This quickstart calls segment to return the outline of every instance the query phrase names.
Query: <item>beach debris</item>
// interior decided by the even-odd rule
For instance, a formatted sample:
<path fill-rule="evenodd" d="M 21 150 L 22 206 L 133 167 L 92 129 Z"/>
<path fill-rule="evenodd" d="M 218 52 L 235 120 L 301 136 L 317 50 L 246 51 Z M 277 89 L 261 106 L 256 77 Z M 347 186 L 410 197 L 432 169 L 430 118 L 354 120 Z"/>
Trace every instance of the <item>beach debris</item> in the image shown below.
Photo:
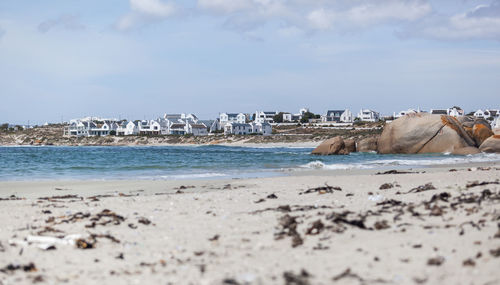
<path fill-rule="evenodd" d="M 173 189 L 175 189 L 182 190 L 195 188 L 195 186 L 186 186 L 182 185 L 176 188 Z"/>
<path fill-rule="evenodd" d="M 1 242 L 0 243 L 0 252 L 5 252 L 5 248 Z"/>
<path fill-rule="evenodd" d="M 394 170 L 391 170 L 383 172 L 378 172 L 374 175 L 380 175 L 397 174 L 414 174 L 425 173 L 425 171 L 419 172 L 403 171 Z"/>
<path fill-rule="evenodd" d="M 297 231 L 297 227 L 298 223 L 296 219 L 298 217 L 291 216 L 287 214 L 286 215 L 281 217 L 279 220 L 279 230 L 280 231 L 275 234 L 275 238 L 276 240 L 284 238 L 286 236 L 288 236 L 292 238 L 292 247 L 294 248 L 298 246 L 303 244 L 303 240 L 300 235 Z"/>
<path fill-rule="evenodd" d="M 333 187 L 326 184 L 324 186 L 313 188 L 311 188 L 303 192 L 299 193 L 299 195 L 306 194 L 314 193 L 323 194 L 330 193 L 334 193 L 334 191 L 341 191 L 343 190 L 339 187 Z"/>
<path fill-rule="evenodd" d="M 217 234 L 215 235 L 211 238 L 209 238 L 209 241 L 217 241 L 220 237 L 221 236 Z"/>
<path fill-rule="evenodd" d="M 318 235 L 325 227 L 321 220 L 316 220 L 318 221 L 313 222 L 313 224 L 307 229 L 306 234 L 309 235 Z"/>
<path fill-rule="evenodd" d="M 77 239 L 75 243 L 76 247 L 82 249 L 90 249 L 94 248 L 94 246 L 95 240 L 94 242 L 83 239 Z"/>
<path fill-rule="evenodd" d="M 379 188 L 380 190 L 384 190 L 393 188 L 396 186 L 392 183 L 386 183 L 382 184 Z"/>
<path fill-rule="evenodd" d="M 374 227 L 377 230 L 381 230 L 390 228 L 390 225 L 389 225 L 387 220 L 381 220 L 383 221 L 379 221 L 375 222 Z"/>
<path fill-rule="evenodd" d="M 40 236 L 36 236 L 30 235 L 26 237 L 25 241 L 13 240 L 9 240 L 9 244 L 14 245 L 20 245 L 24 246 L 29 245 L 35 245 L 39 248 L 43 250 L 51 250 L 56 249 L 56 245 L 74 245 L 76 240 L 81 236 L 77 234 L 73 234 L 71 235 L 67 235 L 63 237 Z"/>
<path fill-rule="evenodd" d="M 477 181 L 473 181 L 466 184 L 466 188 L 472 188 L 472 187 L 488 185 L 493 184 L 500 184 L 500 182 L 498 181 L 485 181 L 481 182 Z"/>
<path fill-rule="evenodd" d="M 123 216 L 119 215 L 112 211 L 107 209 L 105 209 L 103 210 L 92 217 L 89 219 L 93 222 L 90 224 L 84 226 L 87 228 L 93 228 L 97 226 L 97 225 L 101 225 L 104 226 L 110 224 L 117 225 L 122 224 L 120 223 L 126 220 Z"/>
<path fill-rule="evenodd" d="M 132 229 L 137 229 L 137 226 L 132 223 L 130 223 L 129 222 L 128 227 Z"/>
<path fill-rule="evenodd" d="M 269 195 L 265 198 L 270 199 L 276 199 L 279 197 L 273 193 Z"/>
<path fill-rule="evenodd" d="M 45 234 L 46 233 L 63 233 L 63 231 L 53 228 L 49 226 L 45 226 L 42 230 L 38 231 L 37 234 L 40 235 L 40 236 Z"/>
<path fill-rule="evenodd" d="M 341 273 L 337 275 L 332 278 L 333 281 L 339 281 L 339 280 L 347 278 L 351 278 L 357 280 L 362 283 L 366 282 L 365 281 L 364 279 L 357 274 L 353 273 L 350 268 L 348 268 Z"/>
<path fill-rule="evenodd" d="M 449 169 L 449 172 L 456 172 L 459 170 L 455 169 Z"/>
<path fill-rule="evenodd" d="M 124 254 L 123 253 L 119 253 L 119 255 L 118 255 L 114 258 L 124 260 Z"/>
<path fill-rule="evenodd" d="M 139 218 L 138 223 L 145 224 L 143 225 L 147 225 L 151 224 L 151 221 L 148 219 L 144 217 L 140 217 L 142 218 Z"/>
<path fill-rule="evenodd" d="M 283 273 L 283 277 L 285 282 L 285 285 L 308 285 L 310 284 L 309 279 L 311 276 L 306 270 L 302 269 L 300 273 L 296 274 L 290 271 L 287 271 Z"/>
<path fill-rule="evenodd" d="M 77 195 L 63 195 L 61 196 L 43 197 L 39 197 L 38 200 L 44 200 L 52 202 L 64 202 L 60 200 L 69 200 L 72 202 L 77 200 L 81 201 L 84 198 Z M 70 199 L 72 199 L 71 201 Z"/>
<path fill-rule="evenodd" d="M 463 266 L 469 266 L 474 267 L 476 264 L 474 260 L 470 258 L 467 259 L 462 262 Z"/>
<path fill-rule="evenodd" d="M 261 203 L 266 201 L 266 200 L 262 198 L 256 201 L 253 202 L 255 203 Z"/>
<path fill-rule="evenodd" d="M 498 249 L 494 249 L 490 250 L 490 254 L 494 257 L 500 257 L 500 247 L 496 248 Z"/>
<path fill-rule="evenodd" d="M 432 183 L 427 183 L 427 184 L 419 186 L 410 190 L 408 193 L 417 193 L 425 191 L 434 190 L 436 190 Z"/>
<path fill-rule="evenodd" d="M 51 214 L 53 213 L 49 210 L 42 210 L 42 213 L 45 214 Z"/>
<path fill-rule="evenodd" d="M 224 185 L 222 189 L 225 190 L 231 190 L 232 188 L 231 184 L 227 184 L 225 185 Z"/>
<path fill-rule="evenodd" d="M 234 279 L 232 278 L 227 278 L 223 280 L 222 283 L 222 284 L 229 285 L 239 285 L 241 284 Z"/>
<path fill-rule="evenodd" d="M 3 268 L 0 269 L 0 272 L 7 273 L 13 272 L 14 271 L 21 270 L 25 272 L 36 272 L 37 270 L 37 269 L 34 263 L 32 262 L 29 263 L 24 265 L 18 264 L 9 264 Z"/>
<path fill-rule="evenodd" d="M 366 227 L 365 222 L 366 217 L 360 217 L 357 219 L 348 219 L 347 217 L 354 212 L 346 211 L 345 211 L 341 213 L 339 213 L 333 212 L 325 217 L 327 220 L 331 220 L 333 223 L 337 225 L 337 226 L 334 230 L 335 232 L 340 233 L 344 232 L 346 229 L 346 227 L 342 225 L 348 225 L 359 228 L 360 229 L 366 230 L 370 230 L 370 229 Z"/>
<path fill-rule="evenodd" d="M 441 256 L 439 256 L 432 258 L 428 259 L 427 264 L 427 265 L 432 266 L 438 266 L 442 265 L 445 261 L 445 258 Z"/>
<path fill-rule="evenodd" d="M 0 198 L 0 201 L 17 200 L 26 200 L 26 198 L 15 197 L 17 196 L 13 195 L 12 195 L 7 198 Z"/>

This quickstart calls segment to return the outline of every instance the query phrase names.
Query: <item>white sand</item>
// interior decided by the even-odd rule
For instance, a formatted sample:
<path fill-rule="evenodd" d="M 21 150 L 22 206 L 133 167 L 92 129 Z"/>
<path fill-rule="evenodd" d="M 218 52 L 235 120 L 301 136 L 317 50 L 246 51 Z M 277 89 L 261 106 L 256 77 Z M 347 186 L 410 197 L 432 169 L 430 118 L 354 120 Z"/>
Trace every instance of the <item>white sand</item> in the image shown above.
<path fill-rule="evenodd" d="M 95 181 L 0 182 L 0 198 L 6 198 L 13 194 L 26 200 L 1 200 L 2 218 L 0 222 L 0 261 L 0 284 L 30 284 L 37 278 L 49 284 L 286 284 L 284 272 L 299 274 L 303 269 L 310 275 L 290 284 L 376 284 L 379 280 L 391 284 L 500 284 L 500 257 L 496 257 L 489 251 L 500 248 L 500 238 L 495 238 L 500 220 L 500 200 L 492 199 L 500 196 L 500 185 L 496 184 L 466 188 L 467 183 L 474 180 L 491 182 L 500 179 L 500 170 L 472 171 L 461 168 L 455 172 L 439 169 L 418 174 L 375 175 L 365 172 L 346 175 L 339 172 L 317 172 L 295 176 L 260 179 L 193 181 Z M 87 239 L 91 233 L 111 235 L 121 242 L 115 243 L 106 238 L 98 238 L 94 248 L 86 250 L 58 243 L 56 249 L 46 251 L 38 248 L 36 242 L 28 243 L 25 239 L 36 240 L 33 236 L 63 236 L 78 234 Z M 387 221 L 389 228 L 377 230 L 363 229 L 334 220 L 332 213 L 352 212 L 365 214 L 370 210 L 378 216 L 369 214 L 363 225 L 373 229 L 375 222 Z M 291 235 L 276 240 L 275 235 L 283 230 L 278 219 L 288 214 L 297 218 L 297 232 L 303 240 L 303 244 L 293 248 Z M 87 228 L 92 222 L 91 218 L 106 208 L 124 217 L 124 221 Z M 485 188 L 493 192 L 480 203 L 459 203 L 450 208 L 460 195 L 479 195 Z M 331 194 L 299 194 L 310 188 L 326 184 L 343 188 Z M 376 203 L 392 199 L 415 206 L 388 208 L 382 214 Z M 430 182 L 438 189 L 418 193 L 396 194 Z M 426 207 L 422 202 L 443 191 L 451 194 L 447 201 L 433 202 Z M 25 265 L 31 262 L 37 267 L 35 272 L 4 269 L 9 264 Z M 306 235 L 307 228 L 319 219 L 326 227 L 317 235 Z M 38 197 L 77 195 L 85 199 L 57 199 L 51 202 Z M 273 210 L 253 212 L 288 204 L 292 211 L 287 213 Z M 401 187 L 379 191 L 380 184 L 396 181 Z M 90 213 L 90 217 L 64 222 L 77 212 Z M 444 215 L 431 216 L 434 204 L 443 208 Z M 430 258 L 442 258 L 442 265 L 427 265 Z M 353 273 L 335 281 L 331 279 L 348 269 Z M 63 232 L 39 233 L 46 225 Z M 89 196 L 109 194 L 113 197 L 102 197 L 94 201 Z M 138 223 L 141 216 L 151 221 L 149 225 Z M 194 187 L 175 194 L 181 185 Z M 464 266 L 463 261 L 471 259 L 475 266 Z M 345 217 L 349 220 L 361 219 L 355 214 Z M 278 199 L 265 198 L 274 193 Z M 104 217 L 94 222 L 99 223 L 109 218 Z M 397 221 L 398 210 L 403 213 Z"/>

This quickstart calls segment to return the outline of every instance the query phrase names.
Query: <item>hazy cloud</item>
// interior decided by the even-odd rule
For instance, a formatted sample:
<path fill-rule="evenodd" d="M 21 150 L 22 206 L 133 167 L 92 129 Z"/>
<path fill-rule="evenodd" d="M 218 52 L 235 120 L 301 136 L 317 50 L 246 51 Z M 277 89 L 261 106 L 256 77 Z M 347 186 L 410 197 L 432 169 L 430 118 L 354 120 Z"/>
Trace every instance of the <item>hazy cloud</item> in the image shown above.
<path fill-rule="evenodd" d="M 178 9 L 176 5 L 172 2 L 163 2 L 160 0 L 129 0 L 131 12 L 121 17 L 116 24 L 116 28 L 120 30 L 128 30 L 138 26 L 146 24 L 152 22 L 162 20 L 171 16 L 175 14 Z"/>
<path fill-rule="evenodd" d="M 279 0 L 198 0 L 197 5 L 200 10 L 228 16 L 225 22 L 230 22 L 230 26 L 226 23 L 225 26 L 235 27 L 240 26 L 244 29 L 266 24 L 271 21 L 278 21 L 294 27 L 299 27 L 305 30 L 319 30 L 364 28 L 374 25 L 396 20 L 403 21 L 415 21 L 425 16 L 431 12 L 431 6 L 425 0 L 381 0 L 376 2 L 364 0 L 350 0 L 330 1 L 312 0 L 308 1 L 298 0 L 283 1 Z"/>
<path fill-rule="evenodd" d="M 500 40 L 500 3 L 497 2 L 490 5 L 480 5 L 469 11 L 447 17 L 436 15 L 418 23 L 402 33 L 402 36 L 409 37 L 421 37 L 448 40 L 460 40 L 483 39 L 489 39 Z"/>
<path fill-rule="evenodd" d="M 61 27 L 65 29 L 72 30 L 80 30 L 85 29 L 85 27 L 80 21 L 79 17 L 75 15 L 66 14 L 59 17 L 55 19 L 50 19 L 43 22 L 38 25 L 38 31 L 42 33 L 45 33 L 56 27 Z"/>

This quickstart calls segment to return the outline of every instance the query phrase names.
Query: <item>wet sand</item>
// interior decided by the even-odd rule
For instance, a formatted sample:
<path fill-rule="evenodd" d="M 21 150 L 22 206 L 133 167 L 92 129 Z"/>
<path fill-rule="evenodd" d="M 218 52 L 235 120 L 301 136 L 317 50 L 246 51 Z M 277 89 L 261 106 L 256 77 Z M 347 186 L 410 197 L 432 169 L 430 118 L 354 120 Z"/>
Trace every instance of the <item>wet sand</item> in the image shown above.
<path fill-rule="evenodd" d="M 372 171 L 313 171 L 281 177 L 250 179 L 157 181 L 78 181 L 0 182 L 0 203 L 3 217 L 0 221 L 0 283 L 7 284 L 155 284 L 459 284 L 500 284 L 500 164 L 490 163 L 471 166 L 455 166 L 406 170 L 377 175 Z"/>

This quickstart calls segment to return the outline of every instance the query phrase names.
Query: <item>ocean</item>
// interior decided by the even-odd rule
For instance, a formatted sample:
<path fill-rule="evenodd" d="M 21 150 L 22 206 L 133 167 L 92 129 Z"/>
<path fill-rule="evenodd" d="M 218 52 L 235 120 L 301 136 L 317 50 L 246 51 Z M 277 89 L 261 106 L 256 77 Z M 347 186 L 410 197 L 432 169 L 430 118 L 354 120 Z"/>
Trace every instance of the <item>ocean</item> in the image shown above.
<path fill-rule="evenodd" d="M 466 156 L 458 156 L 442 154 L 398 155 L 381 155 L 373 153 L 354 153 L 342 156 L 310 156 L 311 148 L 253 147 L 211 146 L 129 146 L 103 147 L 81 146 L 77 147 L 39 146 L 21 146 L 19 147 L 0 147 L 0 180 L 4 181 L 17 180 L 21 181 L 46 180 L 159 180 L 263 177 L 287 175 L 293 172 L 315 169 L 395 169 L 413 167 L 425 167 L 446 164 L 479 162 L 500 161 L 500 154 L 482 154 Z"/>

